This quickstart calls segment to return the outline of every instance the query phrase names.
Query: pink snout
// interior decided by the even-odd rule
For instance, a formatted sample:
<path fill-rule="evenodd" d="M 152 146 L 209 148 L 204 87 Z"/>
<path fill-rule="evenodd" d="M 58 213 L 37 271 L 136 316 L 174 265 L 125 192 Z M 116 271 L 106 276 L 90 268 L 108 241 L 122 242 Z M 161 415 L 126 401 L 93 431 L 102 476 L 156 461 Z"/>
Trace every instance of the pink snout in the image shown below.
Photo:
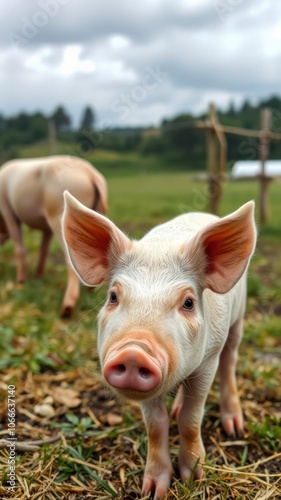
<path fill-rule="evenodd" d="M 161 383 L 162 375 L 160 368 L 156 364 L 146 353 L 142 348 L 130 346 L 131 347 L 124 348 L 111 358 L 105 362 L 104 369 L 103 368 L 104 377 L 111 386 L 118 389 L 129 389 L 139 391 L 150 391 L 156 388 Z"/>

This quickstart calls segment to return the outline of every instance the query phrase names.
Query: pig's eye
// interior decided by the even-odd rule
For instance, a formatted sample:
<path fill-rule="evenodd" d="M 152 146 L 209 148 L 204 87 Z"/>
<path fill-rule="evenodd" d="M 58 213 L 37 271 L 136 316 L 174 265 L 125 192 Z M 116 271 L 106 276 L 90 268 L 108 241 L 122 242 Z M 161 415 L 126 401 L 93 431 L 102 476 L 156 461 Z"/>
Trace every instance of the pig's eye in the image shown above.
<path fill-rule="evenodd" d="M 111 304 L 115 304 L 119 301 L 118 300 L 116 292 L 111 292 L 110 295 L 110 302 Z"/>
<path fill-rule="evenodd" d="M 184 303 L 183 308 L 184 309 L 187 311 L 189 311 L 193 310 L 194 304 L 193 300 L 189 298 L 187 298 Z"/>

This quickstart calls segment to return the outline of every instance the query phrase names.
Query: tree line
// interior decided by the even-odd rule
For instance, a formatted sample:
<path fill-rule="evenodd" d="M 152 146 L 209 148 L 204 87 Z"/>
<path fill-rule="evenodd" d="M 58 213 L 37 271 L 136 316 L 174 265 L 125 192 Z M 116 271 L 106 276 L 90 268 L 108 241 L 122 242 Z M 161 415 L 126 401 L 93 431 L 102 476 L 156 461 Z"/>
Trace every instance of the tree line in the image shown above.
<path fill-rule="evenodd" d="M 1 149 L 8 150 L 14 145 L 28 145 L 47 138 L 49 134 L 48 122 L 53 121 L 55 128 L 58 133 L 69 132 L 71 131 L 71 120 L 70 116 L 63 106 L 58 106 L 50 116 L 46 116 L 40 111 L 33 114 L 22 112 L 15 116 L 6 118 L 0 112 L 0 143 Z M 95 119 L 94 112 L 90 106 L 87 106 L 82 113 L 80 128 L 85 128 L 92 129 L 94 126 L 94 121 Z"/>
<path fill-rule="evenodd" d="M 138 151 L 144 155 L 156 154 L 171 162 L 188 166 L 193 169 L 205 168 L 206 156 L 206 142 L 205 131 L 191 127 L 195 120 L 207 118 L 206 114 L 196 115 L 184 113 L 169 119 L 164 119 L 158 128 L 150 127 L 134 127 L 112 128 L 106 131 L 95 129 L 95 113 L 91 106 L 86 106 L 82 112 L 79 126 L 75 130 L 72 126 L 71 118 L 65 107 L 59 105 L 51 115 L 47 116 L 40 112 L 31 114 L 22 112 L 12 117 L 5 117 L 0 113 L 0 155 L 2 160 L 16 157 L 20 147 L 47 140 L 49 136 L 49 121 L 53 122 L 56 132 L 57 140 L 63 142 L 71 144 L 79 142 L 83 142 L 85 153 L 94 147 L 119 151 Z M 231 103 L 226 111 L 218 110 L 219 123 L 251 129 L 260 129 L 260 112 L 262 107 L 268 107 L 272 109 L 272 131 L 281 132 L 281 98 L 274 96 L 255 104 L 245 101 L 239 109 Z M 240 159 L 259 159 L 259 140 L 251 138 L 243 138 L 232 135 L 227 137 L 228 149 L 228 159 L 232 161 Z M 275 142 L 270 144 L 270 158 L 281 158 L 281 142 Z M 87 140 L 90 144 L 87 149 Z"/>

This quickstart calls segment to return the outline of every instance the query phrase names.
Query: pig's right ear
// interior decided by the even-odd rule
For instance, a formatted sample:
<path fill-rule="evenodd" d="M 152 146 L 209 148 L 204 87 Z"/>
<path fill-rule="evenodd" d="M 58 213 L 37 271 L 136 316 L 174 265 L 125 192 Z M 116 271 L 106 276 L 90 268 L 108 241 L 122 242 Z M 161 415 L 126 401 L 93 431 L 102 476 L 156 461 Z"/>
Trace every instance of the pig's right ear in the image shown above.
<path fill-rule="evenodd" d="M 132 243 L 110 220 L 94 211 L 89 209 L 82 204 L 68 192 L 64 191 L 64 210 L 61 223 L 62 225 L 62 233 L 66 251 L 70 261 L 83 283 L 90 286 L 95 286 L 108 281 L 113 260 L 127 250 L 131 248 Z"/>
<path fill-rule="evenodd" d="M 240 278 L 245 270 L 251 256 L 254 251 L 256 242 L 256 229 L 254 221 L 254 202 L 248 202 L 235 212 L 227 216 L 215 221 L 201 229 L 187 247 L 194 267 L 197 268 L 197 274 L 203 288 L 208 288 L 217 293 L 223 294 L 229 291 L 236 283 Z"/>

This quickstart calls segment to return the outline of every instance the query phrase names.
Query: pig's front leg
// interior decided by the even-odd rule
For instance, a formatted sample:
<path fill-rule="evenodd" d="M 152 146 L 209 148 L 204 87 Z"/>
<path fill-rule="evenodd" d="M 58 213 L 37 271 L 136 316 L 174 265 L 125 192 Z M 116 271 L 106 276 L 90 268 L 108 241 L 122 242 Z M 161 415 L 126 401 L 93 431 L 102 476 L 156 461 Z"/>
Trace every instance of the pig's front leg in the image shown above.
<path fill-rule="evenodd" d="M 237 435 L 242 437 L 243 433 L 243 416 L 238 393 L 237 387 L 235 369 L 236 371 L 237 353 L 238 348 L 243 332 L 243 318 L 239 318 L 231 327 L 229 331 L 228 337 L 220 356 L 219 370 L 220 378 L 221 406 L 221 411 L 222 423 L 225 431 L 228 435 L 233 436 Z"/>
<path fill-rule="evenodd" d="M 11 239 L 13 240 L 14 244 L 15 255 L 17 264 L 17 275 L 16 280 L 18 283 L 22 283 L 26 280 L 27 276 L 27 272 L 26 251 L 23 241 L 23 239 L 21 223 L 16 217 L 11 208 L 7 208 L 7 210 L 5 213 L 5 220 L 8 231 Z"/>
<path fill-rule="evenodd" d="M 148 449 L 147 462 L 144 475 L 142 494 L 147 495 L 151 492 L 154 492 L 154 500 L 159 499 L 162 495 L 166 494 L 170 484 L 173 470 L 169 450 L 169 418 L 164 401 L 161 397 L 151 401 L 141 403 L 142 412 L 146 427 L 148 438 Z"/>
<path fill-rule="evenodd" d="M 206 398 L 211 385 L 214 378 L 218 363 L 217 359 L 209 359 L 207 364 L 200 367 L 200 372 L 193 374 L 181 385 L 179 394 L 176 400 L 176 404 L 172 411 L 172 415 L 176 416 L 179 430 L 180 438 L 179 467 L 181 478 L 183 482 L 189 479 L 193 473 L 195 479 L 200 479 L 204 473 L 199 461 L 204 460 L 205 451 L 201 436 L 201 426 Z"/>

